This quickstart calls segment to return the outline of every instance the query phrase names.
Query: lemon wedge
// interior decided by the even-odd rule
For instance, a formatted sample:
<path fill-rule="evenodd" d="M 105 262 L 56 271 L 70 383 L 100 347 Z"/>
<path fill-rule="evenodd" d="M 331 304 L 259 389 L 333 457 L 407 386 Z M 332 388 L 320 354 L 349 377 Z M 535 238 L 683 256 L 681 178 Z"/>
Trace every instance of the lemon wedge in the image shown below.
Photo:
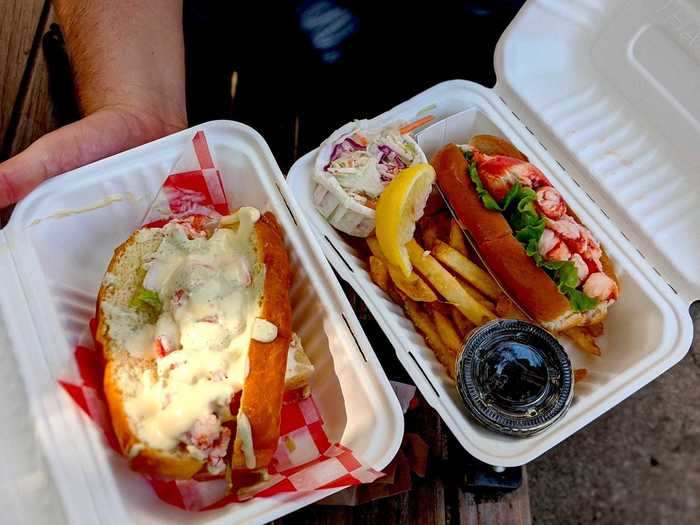
<path fill-rule="evenodd" d="M 398 173 L 382 192 L 376 207 L 376 236 L 380 246 L 388 262 L 399 268 L 406 278 L 411 275 L 412 267 L 406 245 L 413 237 L 415 230 L 415 223 L 422 215 L 436 177 L 434 169 L 428 163 L 420 163 L 407 168 Z"/>

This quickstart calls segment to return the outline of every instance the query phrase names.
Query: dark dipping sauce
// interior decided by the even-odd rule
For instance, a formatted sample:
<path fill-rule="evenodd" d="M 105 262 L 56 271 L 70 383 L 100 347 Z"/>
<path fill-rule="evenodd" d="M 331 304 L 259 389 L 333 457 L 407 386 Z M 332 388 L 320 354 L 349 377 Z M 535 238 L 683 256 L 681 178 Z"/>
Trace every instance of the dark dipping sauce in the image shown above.
<path fill-rule="evenodd" d="M 509 320 L 497 320 L 486 324 L 473 332 L 466 342 L 457 364 L 457 386 L 464 403 L 471 413 L 483 426 L 498 432 L 519 436 L 529 436 L 547 428 L 565 413 L 571 403 L 572 393 L 572 371 L 569 359 L 562 347 L 552 335 L 538 326 L 523 321 Z"/>

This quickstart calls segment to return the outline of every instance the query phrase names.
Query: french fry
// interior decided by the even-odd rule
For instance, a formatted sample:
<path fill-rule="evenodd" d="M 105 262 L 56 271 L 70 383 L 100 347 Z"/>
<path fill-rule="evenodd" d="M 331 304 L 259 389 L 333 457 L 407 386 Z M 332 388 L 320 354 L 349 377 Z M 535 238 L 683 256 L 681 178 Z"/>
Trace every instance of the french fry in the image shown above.
<path fill-rule="evenodd" d="M 601 351 L 593 337 L 590 333 L 580 327 L 574 327 L 562 332 L 567 336 L 571 338 L 575 343 L 579 347 L 586 352 L 593 355 L 599 356 L 601 355 Z"/>
<path fill-rule="evenodd" d="M 386 258 L 382 250 L 376 237 L 366 237 L 366 241 L 371 253 L 376 257 L 385 261 Z"/>
<path fill-rule="evenodd" d="M 425 215 L 417 222 L 417 231 L 420 235 L 413 236 L 425 247 L 430 249 L 435 240 L 441 240 L 446 242 L 449 238 L 451 215 L 445 210 L 429 215 Z"/>
<path fill-rule="evenodd" d="M 393 285 L 393 283 L 390 283 L 389 290 L 389 295 L 394 302 L 399 306 L 403 305 L 408 298 L 404 293 Z"/>
<path fill-rule="evenodd" d="M 499 318 L 523 320 L 527 320 L 527 317 L 523 313 L 505 294 L 501 294 L 497 300 L 495 312 Z"/>
<path fill-rule="evenodd" d="M 422 248 L 414 239 L 406 245 L 412 265 L 429 281 L 433 288 L 448 301 L 453 304 L 472 322 L 477 326 L 495 318 L 494 314 L 489 310 L 485 308 L 475 299 L 464 290 L 457 279 L 433 257 Z M 454 250 L 450 248 L 453 252 L 458 253 Z"/>
<path fill-rule="evenodd" d="M 454 354 L 455 358 L 461 353 L 462 347 L 462 339 L 449 318 L 442 310 L 440 303 L 427 303 L 426 305 L 433 320 L 436 328 L 442 340 L 450 351 Z"/>
<path fill-rule="evenodd" d="M 585 368 L 581 368 L 579 369 L 575 369 L 574 372 L 574 382 L 576 383 L 580 381 L 583 381 L 588 375 L 588 370 Z"/>
<path fill-rule="evenodd" d="M 492 299 L 497 299 L 501 292 L 499 287 L 489 274 L 458 251 L 447 244 L 437 240 L 432 250 L 435 257 L 442 263 L 459 275 L 485 295 Z"/>
<path fill-rule="evenodd" d="M 414 272 L 407 279 L 399 269 L 387 263 L 388 273 L 394 285 L 411 299 L 420 302 L 428 302 L 437 301 L 437 297 L 434 291 L 427 285 L 423 279 Z"/>
<path fill-rule="evenodd" d="M 386 265 L 383 260 L 373 255 L 372 254 L 369 258 L 370 275 L 372 279 L 381 289 L 387 293 L 389 293 L 390 283 L 390 279 L 389 272 Z"/>
<path fill-rule="evenodd" d="M 448 242 L 449 238 L 449 234 L 453 218 L 451 214 L 446 210 L 435 214 L 430 218 L 435 221 L 438 226 L 438 238 L 444 242 Z"/>
<path fill-rule="evenodd" d="M 431 248 L 438 239 L 439 241 L 438 230 L 437 225 L 433 222 L 429 220 L 421 229 L 421 239 L 424 246 Z"/>
<path fill-rule="evenodd" d="M 428 314 L 420 308 L 419 304 L 407 298 L 404 304 L 405 312 L 422 335 L 440 363 L 445 367 L 449 376 L 453 379 L 455 378 L 455 363 L 454 356 L 450 351 L 442 340 L 433 322 Z"/>
<path fill-rule="evenodd" d="M 602 322 L 601 322 L 591 325 L 585 327 L 587 332 L 593 337 L 599 337 L 603 335 L 604 331 L 604 326 Z"/>
<path fill-rule="evenodd" d="M 467 258 L 469 253 L 464 238 L 464 234 L 459 226 L 456 221 L 452 219 L 450 224 L 449 241 L 449 245 L 456 250 Z"/>
<path fill-rule="evenodd" d="M 483 294 L 473 287 L 464 281 L 458 278 L 458 280 L 463 289 L 483 306 L 487 309 L 491 311 L 495 311 L 496 304 L 490 300 L 486 298 Z"/>
<path fill-rule="evenodd" d="M 419 275 L 413 271 L 409 277 L 405 277 L 399 269 L 387 262 L 376 237 L 368 237 L 366 240 L 373 257 L 379 259 L 385 266 L 393 284 L 397 288 L 414 301 L 425 302 L 435 301 L 438 299 L 435 293 Z"/>
<path fill-rule="evenodd" d="M 450 307 L 452 306 L 447 303 L 439 301 L 429 304 L 423 305 L 425 309 L 429 311 L 436 310 L 440 312 L 444 315 L 448 315 Z"/>
<path fill-rule="evenodd" d="M 450 305 L 450 316 L 459 333 L 459 334 L 463 341 L 476 326 L 468 320 L 454 305 Z"/>

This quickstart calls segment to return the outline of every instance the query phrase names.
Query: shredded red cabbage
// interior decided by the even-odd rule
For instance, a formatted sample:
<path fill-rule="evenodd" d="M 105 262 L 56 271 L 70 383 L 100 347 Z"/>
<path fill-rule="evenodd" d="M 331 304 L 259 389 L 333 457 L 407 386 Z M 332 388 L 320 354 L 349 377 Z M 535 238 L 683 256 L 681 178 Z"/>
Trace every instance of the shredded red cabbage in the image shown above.
<path fill-rule="evenodd" d="M 388 176 L 382 174 L 381 178 L 383 182 L 387 182 L 392 179 L 395 174 L 399 171 L 406 168 L 408 165 L 404 162 L 399 153 L 386 144 L 377 146 L 381 153 L 378 163 L 383 165 Z M 359 143 L 351 137 L 347 137 L 341 142 L 335 145 L 332 151 L 329 163 L 324 167 L 324 171 L 328 171 L 331 164 L 345 153 L 350 153 L 356 151 L 365 151 L 367 147 Z"/>
<path fill-rule="evenodd" d="M 383 153 L 379 160 L 379 163 L 384 164 L 388 171 L 392 174 L 407 167 L 406 163 L 402 159 L 399 154 L 387 145 L 381 145 L 377 148 Z"/>
<path fill-rule="evenodd" d="M 350 137 L 348 137 L 341 142 L 335 145 L 332 151 L 329 163 L 324 167 L 324 171 L 327 171 L 330 166 L 330 164 L 342 156 L 343 153 L 349 153 L 355 151 L 359 151 L 364 150 L 367 148 Z"/>
<path fill-rule="evenodd" d="M 345 142 L 348 142 L 353 146 L 354 150 L 365 150 L 366 148 L 367 147 L 359 143 L 352 138 L 350 137 L 349 137 L 345 139 Z"/>

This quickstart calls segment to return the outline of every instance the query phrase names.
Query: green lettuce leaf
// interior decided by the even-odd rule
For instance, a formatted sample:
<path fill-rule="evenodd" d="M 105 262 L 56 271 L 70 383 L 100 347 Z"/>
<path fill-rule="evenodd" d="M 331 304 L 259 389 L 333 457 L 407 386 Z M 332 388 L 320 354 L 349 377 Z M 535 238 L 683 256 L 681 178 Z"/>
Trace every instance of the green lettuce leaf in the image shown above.
<path fill-rule="evenodd" d="M 528 253 L 531 257 L 535 257 L 539 255 L 537 248 L 537 244 L 545 228 L 545 220 L 538 215 L 534 206 L 536 195 L 533 190 L 516 183 L 507 194 L 503 202 L 504 214 L 515 233 L 516 238 L 525 246 Z"/>
<path fill-rule="evenodd" d="M 503 211 L 502 207 L 496 201 L 485 188 L 478 174 L 476 164 L 473 159 L 473 155 L 471 151 L 465 152 L 465 157 L 468 162 L 468 166 L 469 178 L 474 184 L 478 195 L 487 209 L 493 211 Z"/>
<path fill-rule="evenodd" d="M 151 322 L 155 322 L 158 318 L 162 311 L 162 305 L 158 293 L 141 287 L 136 292 L 130 301 L 129 306 L 138 311 L 146 314 Z"/>
<path fill-rule="evenodd" d="M 552 277 L 557 284 L 558 290 L 568 298 L 574 312 L 584 312 L 592 309 L 597 306 L 599 301 L 586 295 L 585 293 L 577 289 L 579 282 L 578 273 L 574 264 L 570 261 L 544 261 L 540 266 L 544 268 Z"/>
<path fill-rule="evenodd" d="M 566 289 L 575 289 L 579 283 L 578 273 L 574 264 L 570 261 L 566 261 L 557 271 L 556 275 L 559 289 L 562 293 L 566 293 Z"/>
<path fill-rule="evenodd" d="M 585 312 L 594 309 L 598 304 L 598 300 L 590 297 L 580 290 L 574 289 L 568 289 L 564 292 L 573 308 L 574 312 Z"/>
<path fill-rule="evenodd" d="M 501 206 L 503 211 L 509 208 L 513 202 L 517 202 L 520 198 L 521 192 L 521 187 L 519 183 L 516 183 L 509 191 L 506 195 L 503 201 Z"/>

